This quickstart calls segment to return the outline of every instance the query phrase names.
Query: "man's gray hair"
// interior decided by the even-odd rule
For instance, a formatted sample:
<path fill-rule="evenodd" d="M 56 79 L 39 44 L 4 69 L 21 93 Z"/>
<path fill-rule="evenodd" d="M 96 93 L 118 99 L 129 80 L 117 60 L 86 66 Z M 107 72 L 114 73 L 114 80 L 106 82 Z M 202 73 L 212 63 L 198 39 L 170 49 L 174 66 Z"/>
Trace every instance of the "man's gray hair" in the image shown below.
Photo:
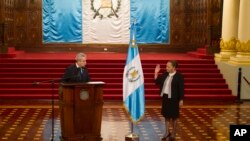
<path fill-rule="evenodd" d="M 77 53 L 76 57 L 75 58 L 76 61 L 80 60 L 82 57 L 86 57 L 86 54 L 82 53 Z"/>

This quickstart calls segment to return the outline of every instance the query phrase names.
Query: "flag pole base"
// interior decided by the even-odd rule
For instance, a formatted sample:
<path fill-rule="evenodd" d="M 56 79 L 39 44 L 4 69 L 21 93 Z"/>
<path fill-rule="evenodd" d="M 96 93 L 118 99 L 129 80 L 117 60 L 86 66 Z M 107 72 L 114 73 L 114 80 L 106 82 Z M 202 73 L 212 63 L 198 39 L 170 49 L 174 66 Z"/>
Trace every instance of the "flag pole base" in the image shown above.
<path fill-rule="evenodd" d="M 139 136 L 137 134 L 131 133 L 125 136 L 125 141 L 139 141 Z"/>

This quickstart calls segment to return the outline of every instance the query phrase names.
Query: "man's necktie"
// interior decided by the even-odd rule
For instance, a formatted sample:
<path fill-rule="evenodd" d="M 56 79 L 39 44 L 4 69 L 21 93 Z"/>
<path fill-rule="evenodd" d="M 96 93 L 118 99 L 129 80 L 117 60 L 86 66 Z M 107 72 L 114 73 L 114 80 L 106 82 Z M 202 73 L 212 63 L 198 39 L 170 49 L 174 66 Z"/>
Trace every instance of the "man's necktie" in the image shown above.
<path fill-rule="evenodd" d="M 82 68 L 80 68 L 80 72 L 81 80 L 83 80 L 84 76 L 83 77 L 84 71 L 83 73 L 84 69 Z"/>
<path fill-rule="evenodd" d="M 80 70 L 81 76 L 83 73 L 83 69 L 81 67 Z"/>

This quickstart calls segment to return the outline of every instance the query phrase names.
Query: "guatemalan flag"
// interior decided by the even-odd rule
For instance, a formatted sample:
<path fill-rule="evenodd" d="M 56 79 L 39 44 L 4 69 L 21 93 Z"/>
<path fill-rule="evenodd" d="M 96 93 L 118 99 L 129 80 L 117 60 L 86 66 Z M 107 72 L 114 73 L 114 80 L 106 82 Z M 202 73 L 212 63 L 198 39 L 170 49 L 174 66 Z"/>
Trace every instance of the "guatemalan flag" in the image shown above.
<path fill-rule="evenodd" d="M 144 86 L 144 79 L 142 67 L 139 54 L 138 47 L 136 43 L 135 37 L 137 28 L 135 22 L 131 24 L 131 34 L 127 57 L 126 64 L 124 69 L 123 78 L 123 100 L 125 107 L 130 115 L 131 118 L 133 122 L 136 122 L 142 118 L 144 114 L 145 110 Z"/>
<path fill-rule="evenodd" d="M 97 43 L 120 44 L 127 44 L 129 41 L 130 33 L 129 28 L 132 22 L 132 19 L 137 19 L 137 23 L 139 23 L 142 28 L 137 32 L 136 36 L 137 42 L 145 44 L 150 43 L 154 43 L 165 44 L 169 42 L 169 0 L 43 0 L 42 6 L 43 43 Z"/>

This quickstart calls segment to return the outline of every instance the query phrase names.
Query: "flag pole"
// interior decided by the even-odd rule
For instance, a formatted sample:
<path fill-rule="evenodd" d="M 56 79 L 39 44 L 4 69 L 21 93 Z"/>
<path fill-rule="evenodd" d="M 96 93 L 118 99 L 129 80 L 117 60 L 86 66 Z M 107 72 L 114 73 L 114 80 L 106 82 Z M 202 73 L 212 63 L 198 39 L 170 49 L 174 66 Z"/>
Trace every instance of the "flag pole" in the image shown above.
<path fill-rule="evenodd" d="M 131 121 L 131 133 L 129 133 L 129 134 L 125 136 L 125 141 L 139 141 L 139 135 L 138 135 L 134 133 L 133 134 L 134 126 L 133 121 Z"/>
<path fill-rule="evenodd" d="M 133 122 L 131 122 L 131 132 L 133 135 Z"/>
<path fill-rule="evenodd" d="M 135 56 L 140 54 L 139 53 L 136 43 L 136 36 L 135 38 L 136 32 L 136 19 L 132 24 L 130 28 L 130 39 L 128 53 L 127 61 L 125 67 L 123 77 L 123 98 L 124 102 L 129 114 L 131 115 L 130 125 L 131 133 L 125 136 L 125 141 L 139 141 L 139 135 L 135 134 L 134 131 L 134 121 L 138 121 L 142 116 L 144 113 L 144 80 L 142 68 L 140 58 Z M 135 83 L 132 84 L 135 85 L 136 83 L 137 90 L 127 91 L 127 87 L 132 85 L 131 81 Z M 132 101 L 139 102 L 140 107 L 136 106 L 134 103 L 130 105 L 126 104 Z M 135 63 L 127 63 L 133 61 Z M 139 98 L 136 97 L 136 95 L 139 95 Z"/>

